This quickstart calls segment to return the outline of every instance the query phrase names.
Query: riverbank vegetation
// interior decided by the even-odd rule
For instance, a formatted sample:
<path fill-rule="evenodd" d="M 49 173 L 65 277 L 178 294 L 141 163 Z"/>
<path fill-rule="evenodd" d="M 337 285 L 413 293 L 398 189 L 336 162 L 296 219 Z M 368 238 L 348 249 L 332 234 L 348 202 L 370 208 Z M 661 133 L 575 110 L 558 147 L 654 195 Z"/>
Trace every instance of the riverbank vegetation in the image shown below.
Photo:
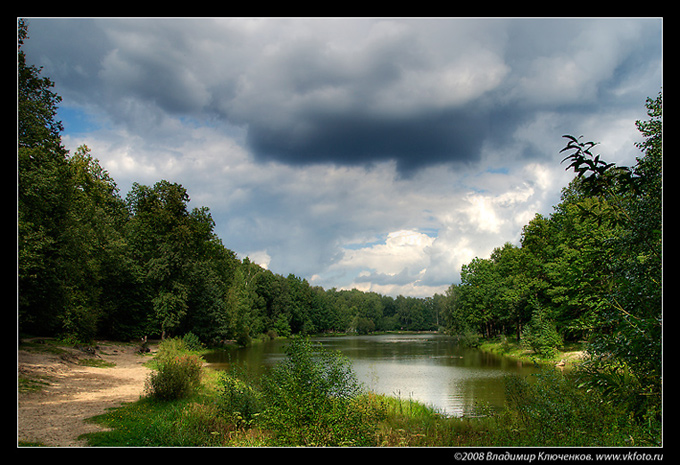
<path fill-rule="evenodd" d="M 61 140 L 62 125 L 56 118 L 60 97 L 51 90 L 53 83 L 28 63 L 21 47 L 29 35 L 25 21 L 18 22 L 18 332 L 76 342 L 101 338 L 125 341 L 188 335 L 199 343 L 215 345 L 230 341 L 245 346 L 254 338 L 340 332 L 366 333 L 395 330 L 445 330 L 472 347 L 496 339 L 509 348 L 512 343 L 540 359 L 553 360 L 557 350 L 579 342 L 586 353 L 575 380 L 561 391 L 577 400 L 585 391 L 588 402 L 581 403 L 601 417 L 630 419 L 646 433 L 630 432 L 630 437 L 659 442 L 662 410 L 662 266 L 662 95 L 647 101 L 649 120 L 636 122 L 644 139 L 636 166 L 626 168 L 606 162 L 592 152 L 596 144 L 566 135 L 565 160 L 577 175 L 550 216 L 537 215 L 523 228 L 521 243 L 500 245 L 488 258 L 476 258 L 461 268 L 461 283 L 452 285 L 445 294 L 427 298 L 393 297 L 355 290 L 323 289 L 291 274 L 282 277 L 229 250 L 214 232 L 215 224 L 207 207 L 190 207 L 190 195 L 182 185 L 161 179 L 151 187 L 135 183 L 125 197 L 86 145 L 69 154 Z M 217 406 L 205 401 L 195 377 L 185 386 L 183 376 L 198 364 L 191 356 L 182 362 L 159 359 L 158 377 L 150 381 L 152 395 L 134 408 L 152 410 L 158 415 L 212 415 Z M 293 442 L 362 443 L 358 437 L 344 438 L 332 421 L 377 422 L 388 420 L 382 406 L 391 404 L 378 396 L 340 396 L 333 390 L 322 412 L 335 420 L 299 415 L 307 421 L 326 421 L 317 434 L 289 431 Z M 550 401 L 565 404 L 519 382 L 513 384 L 516 409 L 503 421 L 528 434 L 542 424 L 541 401 L 548 413 Z M 251 440 L 271 442 L 281 421 L 273 407 L 257 422 L 268 420 L 266 428 L 246 429 Z M 264 384 L 261 391 L 251 386 L 243 392 L 267 394 L 271 405 L 288 405 Z M 468 424 L 472 431 L 487 428 L 476 440 L 485 443 L 492 419 Z M 167 400 L 185 390 L 203 401 Z M 341 365 L 325 368 L 339 376 L 350 376 Z M 390 444 L 397 441 L 393 428 L 384 434 Z M 281 372 L 282 380 L 294 382 L 293 374 Z M 540 407 L 528 410 L 527 398 Z M 182 422 L 175 417 L 168 423 L 176 426 Z M 371 441 L 382 444 L 368 429 Z M 242 416 L 240 425 L 254 420 Z M 585 427 L 573 422 L 574 432 Z M 222 385 L 241 386 L 241 380 Z"/>
<path fill-rule="evenodd" d="M 91 420 L 112 429 L 85 435 L 89 444 L 95 446 L 434 446 L 644 446 L 655 445 L 656 438 L 618 406 L 602 401 L 601 395 L 584 392 L 557 370 L 547 369 L 530 380 L 515 376 L 506 378 L 507 408 L 476 418 L 457 418 L 445 416 L 432 408 L 410 399 L 378 395 L 366 390 L 357 380 L 347 359 L 337 352 L 331 352 L 305 338 L 297 337 L 291 340 L 285 359 L 257 379 L 245 366 L 235 366 L 228 371 L 204 370 L 201 383 L 192 391 L 175 391 L 176 396 L 160 398 L 152 392 L 138 401 L 113 410 Z M 161 343 L 160 353 L 180 359 L 188 353 L 177 349 L 183 345 L 167 340 Z"/>

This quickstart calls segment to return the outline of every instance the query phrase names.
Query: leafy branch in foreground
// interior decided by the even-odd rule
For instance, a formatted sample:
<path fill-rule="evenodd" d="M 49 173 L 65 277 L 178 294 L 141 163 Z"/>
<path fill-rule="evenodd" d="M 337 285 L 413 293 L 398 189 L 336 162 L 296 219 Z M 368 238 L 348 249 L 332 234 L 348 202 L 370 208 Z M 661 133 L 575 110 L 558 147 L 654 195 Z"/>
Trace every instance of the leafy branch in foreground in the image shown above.
<path fill-rule="evenodd" d="M 583 136 L 576 137 L 569 135 L 561 136 L 569 140 L 567 144 L 559 153 L 574 150 L 571 154 L 566 156 L 561 162 L 562 163 L 570 159 L 571 163 L 566 170 L 572 168 L 579 178 L 583 179 L 584 185 L 595 195 L 600 193 L 608 186 L 608 182 L 612 181 L 620 183 L 623 188 L 636 188 L 635 178 L 631 169 L 624 166 L 618 166 L 614 163 L 608 163 L 601 159 L 599 154 L 595 155 L 590 150 L 599 144 L 591 141 L 587 142 L 579 142 Z"/>

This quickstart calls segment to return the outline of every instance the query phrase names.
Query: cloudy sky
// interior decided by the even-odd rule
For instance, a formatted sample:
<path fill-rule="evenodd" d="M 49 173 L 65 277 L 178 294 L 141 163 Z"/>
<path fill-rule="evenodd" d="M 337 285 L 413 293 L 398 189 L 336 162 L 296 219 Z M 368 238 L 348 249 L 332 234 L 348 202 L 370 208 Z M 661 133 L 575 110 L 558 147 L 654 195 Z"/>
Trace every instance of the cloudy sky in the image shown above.
<path fill-rule="evenodd" d="M 565 172 L 559 153 L 566 133 L 600 142 L 599 152 L 605 160 L 631 165 L 639 152 L 633 144 L 640 140 L 634 121 L 646 118 L 645 98 L 656 96 L 662 87 L 662 19 L 548 19 L 336 18 L 40 19 L 29 19 L 29 39 L 24 47 L 30 63 L 41 66 L 63 99 L 59 115 L 65 126 L 63 141 L 71 151 L 85 142 L 125 195 L 133 182 L 150 185 L 164 178 L 187 187 L 193 207 L 208 206 L 217 224 L 216 231 L 227 247 L 276 272 L 304 277 L 313 285 L 370 290 L 390 295 L 430 296 L 460 281 L 460 266 L 508 241 L 517 244 L 523 227 L 536 213 L 549 214 L 573 174 Z"/>

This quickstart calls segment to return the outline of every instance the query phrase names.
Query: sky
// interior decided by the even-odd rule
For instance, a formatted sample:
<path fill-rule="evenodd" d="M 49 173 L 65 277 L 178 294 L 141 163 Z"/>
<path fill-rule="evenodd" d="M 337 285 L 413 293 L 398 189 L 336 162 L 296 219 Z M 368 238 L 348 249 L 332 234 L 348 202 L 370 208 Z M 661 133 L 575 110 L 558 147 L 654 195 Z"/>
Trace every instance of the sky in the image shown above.
<path fill-rule="evenodd" d="M 601 143 L 596 150 L 606 161 L 631 166 L 640 152 L 634 145 L 641 140 L 634 121 L 647 119 L 645 101 L 662 91 L 662 18 L 243 18 L 28 18 L 29 38 L 23 47 L 31 64 L 44 67 L 42 73 L 55 82 L 55 91 L 63 98 L 58 117 L 64 123 L 63 143 L 71 152 L 84 143 L 117 183 L 124 198 L 134 181 L 149 186 L 163 179 L 181 184 L 189 191 L 190 207 L 208 206 L 216 223 L 215 231 L 226 247 L 281 275 L 292 273 L 324 288 L 357 289 L 395 296 L 429 297 L 460 281 L 461 266 L 508 242 L 519 245 L 522 229 L 537 213 L 549 216 L 573 175 L 561 164 L 564 133 Z"/>

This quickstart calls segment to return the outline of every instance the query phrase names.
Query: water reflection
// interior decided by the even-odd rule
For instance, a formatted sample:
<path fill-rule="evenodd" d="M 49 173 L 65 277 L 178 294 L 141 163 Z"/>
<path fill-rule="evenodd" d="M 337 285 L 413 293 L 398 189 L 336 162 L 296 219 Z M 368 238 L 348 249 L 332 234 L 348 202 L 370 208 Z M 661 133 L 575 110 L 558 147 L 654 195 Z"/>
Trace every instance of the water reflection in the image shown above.
<path fill-rule="evenodd" d="M 352 360 L 355 373 L 368 389 L 379 393 L 414 399 L 434 406 L 445 414 L 457 416 L 473 416 L 483 413 L 486 408 L 502 408 L 505 402 L 503 378 L 506 374 L 528 375 L 537 371 L 532 365 L 522 364 L 505 357 L 501 357 L 474 349 L 466 349 L 459 346 L 453 338 L 437 334 L 415 334 L 411 335 L 374 335 L 313 338 L 328 349 L 338 350 Z M 234 362 L 245 362 L 251 370 L 261 373 L 267 366 L 271 366 L 284 357 L 286 342 L 271 341 L 248 348 L 230 352 L 229 358 L 215 354 L 205 357 L 214 368 L 225 368 Z"/>

